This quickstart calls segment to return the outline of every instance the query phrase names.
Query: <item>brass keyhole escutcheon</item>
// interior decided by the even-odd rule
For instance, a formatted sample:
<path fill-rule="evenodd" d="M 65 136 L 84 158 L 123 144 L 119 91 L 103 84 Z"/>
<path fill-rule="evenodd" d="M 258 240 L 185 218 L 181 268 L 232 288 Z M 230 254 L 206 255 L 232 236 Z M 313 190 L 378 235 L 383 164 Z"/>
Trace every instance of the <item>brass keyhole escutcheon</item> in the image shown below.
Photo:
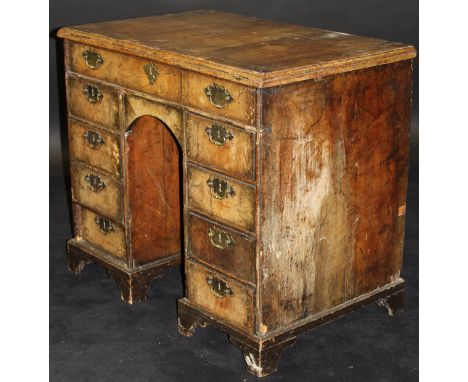
<path fill-rule="evenodd" d="M 84 179 L 88 184 L 90 189 L 94 192 L 98 192 L 102 191 L 105 187 L 105 183 L 101 180 L 99 176 L 94 174 L 89 174 L 84 177 Z"/>
<path fill-rule="evenodd" d="M 95 222 L 98 226 L 101 233 L 102 232 L 103 234 L 107 234 L 113 232 L 114 232 L 114 227 L 111 221 L 108 219 L 98 215 L 98 216 L 95 217 Z"/>
<path fill-rule="evenodd" d="M 234 137 L 232 133 L 225 128 L 224 126 L 215 124 L 214 125 L 213 123 L 211 127 L 207 127 L 205 130 L 209 138 L 210 142 L 218 146 L 223 146 L 225 145 L 227 141 L 232 141 Z"/>
<path fill-rule="evenodd" d="M 233 101 L 233 98 L 227 89 L 220 85 L 214 83 L 204 89 L 205 94 L 208 98 L 211 104 L 217 108 L 224 108 L 225 106 Z"/>
<path fill-rule="evenodd" d="M 97 86 L 89 84 L 86 84 L 83 89 L 83 91 L 87 100 L 91 103 L 95 103 L 100 102 L 103 97 L 103 95 L 99 88 Z"/>
<path fill-rule="evenodd" d="M 223 199 L 231 197 L 233 197 L 236 193 L 232 186 L 225 180 L 217 177 L 210 177 L 207 183 L 211 190 L 211 195 L 217 199 Z"/>
<path fill-rule="evenodd" d="M 156 66 L 152 63 L 148 63 L 144 65 L 144 71 L 148 79 L 149 84 L 152 85 L 156 82 L 157 78 L 159 75 L 159 71 Z"/>
<path fill-rule="evenodd" d="M 207 283 L 210 287 L 211 292 L 217 297 L 219 298 L 223 298 L 234 295 L 232 290 L 227 284 L 224 280 L 221 280 L 216 277 L 210 276 L 206 278 Z"/>
<path fill-rule="evenodd" d="M 225 231 L 216 227 L 210 227 L 208 230 L 208 235 L 210 238 L 211 244 L 215 247 L 222 250 L 226 249 L 235 244 L 234 239 Z"/>
<path fill-rule="evenodd" d="M 90 148 L 95 149 L 99 148 L 100 146 L 104 144 L 104 141 L 102 137 L 99 133 L 92 131 L 86 131 L 84 134 L 84 138 L 86 142 Z"/>
<path fill-rule="evenodd" d="M 86 63 L 86 65 L 92 69 L 96 69 L 100 67 L 104 62 L 102 56 L 98 53 L 92 50 L 87 50 L 83 52 L 83 57 Z"/>

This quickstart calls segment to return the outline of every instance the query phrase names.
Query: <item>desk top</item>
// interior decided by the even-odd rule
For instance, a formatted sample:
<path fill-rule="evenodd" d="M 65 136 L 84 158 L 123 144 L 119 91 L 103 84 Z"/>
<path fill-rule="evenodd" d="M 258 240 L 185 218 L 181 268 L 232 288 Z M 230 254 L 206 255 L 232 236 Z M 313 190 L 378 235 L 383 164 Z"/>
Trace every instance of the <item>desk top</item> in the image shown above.
<path fill-rule="evenodd" d="M 97 23 L 63 28 L 58 33 L 59 37 L 99 47 L 160 61 L 184 68 L 261 88 L 290 83 L 389 63 L 412 58 L 417 54 L 413 46 L 400 43 L 266 20 L 230 13 L 208 10 L 198 10 L 164 15 Z"/>

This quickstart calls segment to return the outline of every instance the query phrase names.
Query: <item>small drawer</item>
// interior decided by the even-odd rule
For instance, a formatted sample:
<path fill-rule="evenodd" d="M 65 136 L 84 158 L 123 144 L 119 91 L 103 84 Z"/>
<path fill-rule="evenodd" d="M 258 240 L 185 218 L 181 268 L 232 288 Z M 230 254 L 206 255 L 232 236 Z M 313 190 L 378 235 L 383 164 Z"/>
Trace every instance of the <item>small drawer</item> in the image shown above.
<path fill-rule="evenodd" d="M 101 169 L 106 172 L 115 176 L 120 176 L 121 172 L 121 160 L 120 145 L 118 137 L 95 128 L 87 126 L 69 119 L 69 139 L 70 155 L 72 159 L 76 159 Z"/>
<path fill-rule="evenodd" d="M 255 283 L 255 240 L 225 227 L 211 223 L 195 215 L 189 215 L 188 241 L 189 255 L 212 267 L 246 282 Z"/>
<path fill-rule="evenodd" d="M 119 182 L 99 172 L 77 164 L 75 161 L 71 166 L 71 174 L 72 196 L 73 201 L 86 206 L 118 222 L 122 222 L 122 210 L 121 206 L 122 196 L 121 186 Z"/>
<path fill-rule="evenodd" d="M 182 95 L 182 101 L 185 105 L 216 115 L 231 119 L 248 125 L 255 126 L 256 122 L 256 89 L 251 87 L 193 72 L 185 72 L 184 77 Z"/>
<path fill-rule="evenodd" d="M 196 209 L 227 223 L 247 230 L 253 232 L 255 224 L 255 187 L 237 181 L 193 166 L 188 166 L 187 170 L 188 182 L 189 207 Z"/>
<path fill-rule="evenodd" d="M 108 128 L 115 129 L 119 129 L 118 118 L 118 96 L 117 91 L 108 87 L 96 83 L 75 78 L 69 76 L 68 81 L 68 103 L 69 113 L 72 115 Z"/>
<path fill-rule="evenodd" d="M 187 112 L 186 124 L 187 152 L 188 158 L 192 160 L 206 165 L 223 172 L 244 178 L 254 179 L 255 134 L 228 124 L 209 119 L 196 116 Z"/>
<path fill-rule="evenodd" d="M 123 228 L 113 221 L 101 215 L 95 213 L 83 207 L 80 208 L 81 232 L 81 238 L 98 247 L 108 252 L 112 255 L 120 258 L 124 258 L 126 254 L 125 233 Z"/>
<path fill-rule="evenodd" d="M 214 315 L 239 327 L 249 332 L 253 332 L 253 300 L 254 302 L 253 290 L 244 287 L 232 280 L 219 273 L 210 271 L 188 260 L 185 267 L 186 277 L 186 286 L 187 298 L 194 304 L 198 305 L 207 310 Z"/>
<path fill-rule="evenodd" d="M 173 101 L 180 101 L 181 77 L 181 71 L 175 67 L 153 61 L 122 54 L 103 49 L 80 44 L 72 43 L 70 47 L 70 69 L 74 72 L 101 79 L 105 81 L 118 84 L 128 88 Z"/>

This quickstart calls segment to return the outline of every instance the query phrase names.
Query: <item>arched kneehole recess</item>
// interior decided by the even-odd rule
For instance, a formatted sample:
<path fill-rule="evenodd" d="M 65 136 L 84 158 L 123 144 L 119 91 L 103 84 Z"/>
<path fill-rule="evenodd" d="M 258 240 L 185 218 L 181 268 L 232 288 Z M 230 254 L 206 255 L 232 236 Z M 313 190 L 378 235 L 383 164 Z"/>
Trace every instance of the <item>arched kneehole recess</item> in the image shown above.
<path fill-rule="evenodd" d="M 182 217 L 181 212 L 182 196 L 182 151 L 178 141 L 166 124 L 153 116 L 143 115 L 132 122 L 126 131 L 125 140 L 126 161 L 125 166 L 125 188 L 127 205 L 128 241 L 130 252 L 134 265 L 141 265 L 181 253 L 182 243 Z"/>

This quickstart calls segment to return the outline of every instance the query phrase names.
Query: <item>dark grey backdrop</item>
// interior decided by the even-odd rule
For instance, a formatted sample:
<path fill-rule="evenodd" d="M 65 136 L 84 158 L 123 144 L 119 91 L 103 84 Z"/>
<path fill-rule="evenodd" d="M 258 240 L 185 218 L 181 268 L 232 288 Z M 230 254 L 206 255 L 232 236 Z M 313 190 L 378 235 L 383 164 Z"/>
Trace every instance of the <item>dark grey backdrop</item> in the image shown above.
<path fill-rule="evenodd" d="M 66 125 L 61 44 L 54 39 L 56 30 L 62 26 L 175 12 L 203 8 L 225 10 L 265 18 L 414 44 L 418 47 L 418 0 L 238 0 L 234 1 L 182 0 L 50 0 L 50 264 L 50 380 L 73 382 L 184 381 L 215 381 L 232 382 L 257 380 L 244 371 L 245 366 L 239 351 L 229 343 L 225 335 L 211 328 L 199 329 L 190 340 L 178 334 L 175 302 L 183 293 L 180 270 L 174 268 L 162 279 L 152 283 L 148 301 L 130 307 L 120 301 L 118 288 L 105 274 L 102 268 L 90 264 L 78 278 L 66 270 L 65 241 L 72 236 L 70 218 L 69 181 L 67 175 Z M 402 275 L 408 283 L 406 310 L 397 317 L 389 318 L 372 306 L 365 307 L 325 326 L 300 335 L 295 346 L 285 351 L 279 363 L 278 373 L 266 378 L 261 382 L 278 381 L 405 381 L 418 381 L 418 158 L 418 59 L 416 59 L 410 166 L 406 223 L 406 234 Z"/>

